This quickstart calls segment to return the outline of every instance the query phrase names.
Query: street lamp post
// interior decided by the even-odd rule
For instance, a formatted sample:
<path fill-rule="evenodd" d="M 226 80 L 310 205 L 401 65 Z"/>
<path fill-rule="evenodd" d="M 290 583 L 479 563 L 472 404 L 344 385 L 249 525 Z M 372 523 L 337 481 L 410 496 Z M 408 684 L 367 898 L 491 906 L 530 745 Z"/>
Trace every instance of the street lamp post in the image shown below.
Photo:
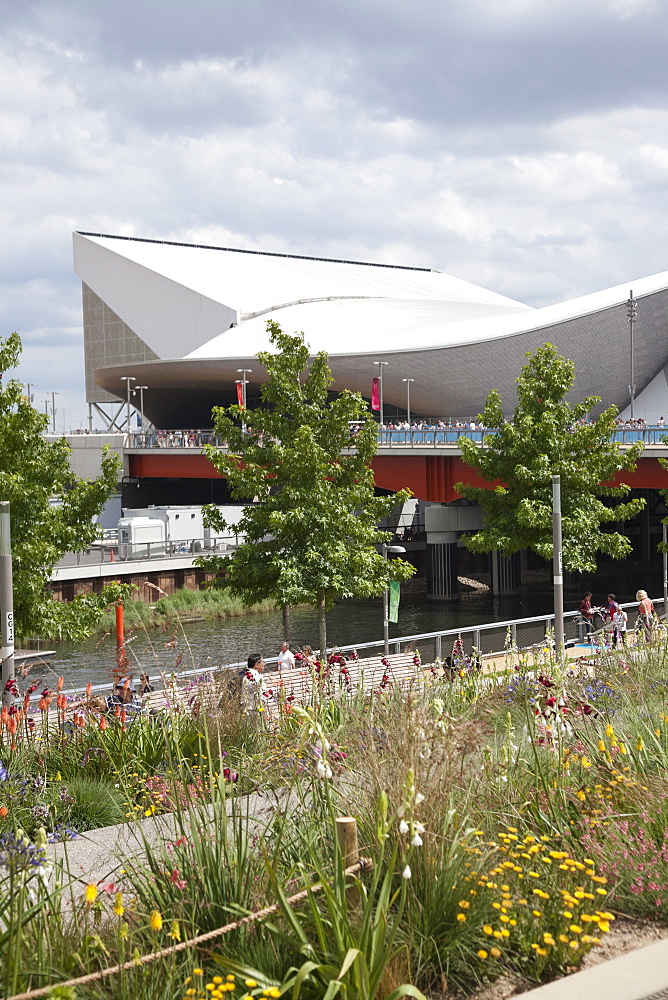
<path fill-rule="evenodd" d="M 561 494 L 560 475 L 554 475 L 552 479 L 553 500 L 552 504 L 553 516 L 553 576 L 554 598 L 555 628 L 554 638 L 556 656 L 561 657 L 564 653 L 563 587 L 562 527 Z"/>
<path fill-rule="evenodd" d="M 248 383 L 247 374 L 253 373 L 251 369 L 242 368 L 237 370 L 237 372 L 242 374 L 242 378 L 240 380 L 236 380 L 236 383 L 242 385 L 242 405 L 245 412 L 247 405 L 247 385 Z M 245 422 L 242 420 L 242 433 L 245 433 Z"/>
<path fill-rule="evenodd" d="M 145 429 L 144 426 L 144 401 L 143 396 L 144 390 L 148 389 L 149 387 L 145 385 L 134 386 L 135 391 L 139 391 L 140 397 L 140 410 L 141 430 L 142 435 Z"/>
<path fill-rule="evenodd" d="M 383 589 L 383 630 L 384 652 L 385 657 L 389 654 L 389 590 L 387 586 Z M 400 545 L 389 545 L 386 543 L 382 543 L 382 556 L 387 561 L 389 555 L 395 555 L 404 554 L 406 551 L 405 547 Z"/>
<path fill-rule="evenodd" d="M 131 404 L 130 400 L 131 392 L 131 382 L 136 381 L 136 378 L 132 376 L 124 376 L 120 379 L 126 383 L 126 396 L 127 404 L 126 415 L 127 431 L 129 435 L 131 429 L 130 420 L 130 414 Z"/>
<path fill-rule="evenodd" d="M 379 365 L 379 390 L 380 412 L 380 429 L 382 430 L 384 422 L 383 397 L 383 366 L 390 364 L 385 361 L 373 361 L 374 365 Z"/>
<path fill-rule="evenodd" d="M 407 395 L 407 421 L 409 425 L 409 431 L 410 429 L 411 420 L 410 405 L 410 384 L 416 380 L 413 378 L 403 378 L 402 381 L 406 383 Z"/>
<path fill-rule="evenodd" d="M 55 395 L 60 394 L 58 391 L 50 391 L 51 399 L 51 405 L 52 427 L 52 432 L 55 436 L 56 432 L 56 416 L 55 399 Z"/>
<path fill-rule="evenodd" d="M 634 379 L 634 325 L 638 315 L 637 308 L 637 300 L 634 299 L 632 290 L 630 290 L 629 297 L 627 301 L 627 316 L 630 328 L 630 383 L 629 387 L 630 395 L 630 415 L 632 421 L 634 418 L 635 382 Z"/>

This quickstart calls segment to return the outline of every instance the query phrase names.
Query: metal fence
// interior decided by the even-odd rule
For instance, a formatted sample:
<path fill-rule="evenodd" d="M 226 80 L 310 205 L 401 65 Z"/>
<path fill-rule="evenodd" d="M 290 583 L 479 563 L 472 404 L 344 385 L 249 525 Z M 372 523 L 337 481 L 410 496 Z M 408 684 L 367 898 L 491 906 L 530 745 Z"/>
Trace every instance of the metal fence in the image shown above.
<path fill-rule="evenodd" d="M 516 620 L 489 623 L 392 638 L 390 644 L 390 653 L 419 650 L 423 666 L 452 656 L 454 643 L 461 638 L 465 655 L 472 656 L 475 652 L 485 656 L 505 653 L 509 642 L 519 649 L 529 649 L 550 641 L 547 634 L 554 628 L 555 615 L 551 614 Z M 371 642 L 337 646 L 334 651 L 345 654 L 356 650 L 361 657 L 382 657 L 384 648 L 383 638 Z M 240 669 L 246 665 L 246 661 L 177 671 L 179 679 L 186 680 L 222 669 Z M 581 640 L 582 636 L 575 623 L 580 612 L 574 611 L 564 613 L 566 646 L 570 646 Z M 109 692 L 109 684 L 93 685 L 92 692 Z M 277 666 L 277 657 L 265 657 L 267 667 Z M 637 602 L 619 605 L 626 610 L 637 609 Z M 154 685 L 162 683 L 162 674 L 149 678 Z M 657 609 L 663 606 L 663 598 L 653 600 Z M 76 696 L 83 695 L 85 688 L 73 691 Z"/>
<path fill-rule="evenodd" d="M 466 438 L 482 445 L 497 433 L 496 429 L 428 426 L 408 429 L 384 428 L 378 432 L 378 446 L 382 448 L 422 448 L 426 447 L 441 448 L 457 448 L 461 439 Z M 204 445 L 209 444 L 224 448 L 227 444 L 211 430 L 166 430 L 127 434 L 127 447 L 134 449 L 182 449 L 186 448 L 201 449 Z M 659 427 L 634 429 L 621 428 L 612 435 L 612 439 L 622 446 L 641 442 L 646 445 L 668 447 L 662 439 L 667 436 L 667 431 Z"/>

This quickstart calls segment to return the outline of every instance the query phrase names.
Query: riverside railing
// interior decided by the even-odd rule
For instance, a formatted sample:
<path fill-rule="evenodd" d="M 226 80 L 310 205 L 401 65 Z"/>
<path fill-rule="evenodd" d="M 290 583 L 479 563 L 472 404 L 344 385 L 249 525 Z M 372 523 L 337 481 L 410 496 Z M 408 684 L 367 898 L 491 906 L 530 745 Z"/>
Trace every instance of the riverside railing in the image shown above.
<path fill-rule="evenodd" d="M 405 429 L 384 427 L 377 435 L 378 446 L 382 448 L 421 448 L 425 447 L 444 448 L 457 448 L 462 438 L 466 438 L 484 446 L 487 440 L 497 433 L 496 429 L 439 426 Z M 214 434 L 212 430 L 168 430 L 149 433 L 134 433 L 127 435 L 127 447 L 131 449 L 200 449 L 207 444 L 222 448 L 226 447 L 226 442 Z M 648 446 L 668 448 L 663 438 L 668 436 L 666 428 L 648 427 L 641 429 L 620 428 L 610 438 L 621 445 L 626 446 L 640 442 Z M 354 447 L 354 433 L 350 442 Z"/>
<path fill-rule="evenodd" d="M 455 641 L 461 636 L 465 656 L 471 656 L 478 653 L 482 656 L 502 655 L 506 652 L 508 640 L 521 651 L 549 643 L 548 633 L 554 628 L 554 614 L 548 614 L 527 618 L 488 623 L 398 637 L 390 639 L 390 653 L 419 650 L 423 667 L 438 660 L 443 661 L 452 654 Z M 239 670 L 246 666 L 246 660 L 214 666 L 186 668 L 173 671 L 167 666 L 161 673 L 149 677 L 154 686 L 163 682 L 163 677 L 176 674 L 180 680 L 187 680 L 222 669 Z M 328 651 L 346 654 L 355 650 L 363 657 L 383 656 L 384 642 L 383 638 L 373 641 L 332 647 Z M 566 645 L 571 646 L 582 641 L 574 620 L 580 616 L 578 610 L 564 613 Z M 134 671 L 130 662 L 125 673 L 133 674 L 139 671 L 146 674 L 150 668 L 138 660 Z M 112 684 L 108 683 L 94 685 L 91 689 L 92 693 L 109 693 Z M 265 657 L 266 666 L 277 666 L 277 657 Z M 68 692 L 80 698 L 85 694 L 85 687 Z M 626 610 L 638 608 L 637 601 L 620 605 Z M 663 606 L 663 598 L 653 600 L 656 608 Z"/>

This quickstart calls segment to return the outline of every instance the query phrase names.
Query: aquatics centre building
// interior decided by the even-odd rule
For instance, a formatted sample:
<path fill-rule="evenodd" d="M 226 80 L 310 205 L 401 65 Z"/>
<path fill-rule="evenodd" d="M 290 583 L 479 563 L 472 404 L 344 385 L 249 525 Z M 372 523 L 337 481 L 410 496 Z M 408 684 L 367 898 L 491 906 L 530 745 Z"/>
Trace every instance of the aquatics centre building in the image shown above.
<path fill-rule="evenodd" d="M 270 348 L 265 324 L 274 319 L 286 332 L 303 331 L 312 353 L 327 351 L 336 389 L 350 388 L 370 399 L 372 379 L 382 367 L 385 414 L 405 413 L 408 383 L 412 415 L 467 418 L 479 413 L 491 388 L 499 389 L 508 414 L 515 404 L 514 385 L 526 353 L 549 341 L 575 363 L 577 375 L 572 401 L 594 394 L 623 410 L 629 404 L 631 379 L 635 384 L 635 414 L 653 422 L 668 409 L 668 271 L 568 301 L 537 309 L 436 270 L 186 244 L 82 232 L 74 232 L 74 267 L 83 284 L 83 319 L 87 401 L 103 415 L 126 399 L 126 378 L 144 386 L 144 415 L 158 428 L 209 428 L 212 407 L 234 401 L 239 371 L 246 369 L 250 406 L 266 374 L 257 360 L 258 351 Z M 637 303 L 637 316 L 630 326 L 627 307 L 630 288 Z"/>

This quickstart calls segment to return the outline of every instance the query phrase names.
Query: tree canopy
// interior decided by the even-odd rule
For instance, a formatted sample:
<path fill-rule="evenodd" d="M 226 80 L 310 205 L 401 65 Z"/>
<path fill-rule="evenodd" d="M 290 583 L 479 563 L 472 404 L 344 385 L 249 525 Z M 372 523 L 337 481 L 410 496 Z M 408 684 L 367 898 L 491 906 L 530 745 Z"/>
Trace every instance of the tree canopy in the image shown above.
<path fill-rule="evenodd" d="M 410 495 L 410 490 L 383 497 L 375 496 L 371 461 L 376 450 L 377 426 L 360 394 L 345 390 L 330 400 L 329 392 L 333 379 L 324 351 L 311 359 L 303 334 L 286 335 L 274 321 L 266 325 L 276 353 L 262 352 L 257 356 L 268 376 L 261 388 L 261 406 L 248 411 L 236 405 L 213 409 L 216 434 L 229 444 L 227 453 L 208 445 L 207 454 L 218 471 L 228 479 L 233 498 L 244 501 L 254 497 L 257 502 L 248 506 L 237 528 L 246 539 L 229 559 L 203 558 L 199 564 L 218 567 L 224 574 L 218 582 L 239 595 L 248 604 L 270 597 L 279 604 L 311 604 L 319 608 L 320 652 L 326 649 L 326 611 L 338 597 L 370 597 L 381 593 L 390 580 L 407 579 L 415 569 L 404 560 L 387 561 L 375 547 L 392 536 L 378 529 L 377 523 Z M 224 524 L 214 507 L 207 512 L 211 524 L 222 528 Z"/>
<path fill-rule="evenodd" d="M 18 364 L 21 351 L 19 334 L 13 333 L 0 343 L 0 500 L 10 502 L 15 624 L 17 636 L 40 635 L 46 637 L 79 640 L 88 635 L 108 605 L 126 594 L 127 587 L 116 584 L 105 587 L 101 595 L 83 594 L 67 604 L 52 599 L 48 587 L 55 565 L 65 553 L 84 550 L 97 536 L 99 528 L 93 521 L 117 485 L 119 459 L 107 452 L 102 459 L 100 476 L 92 480 L 77 479 L 69 464 L 70 449 L 65 439 L 48 442 L 44 436 L 49 418 L 35 409 L 23 393 L 22 383 L 5 375 Z"/>
<path fill-rule="evenodd" d="M 608 507 L 601 498 L 622 498 L 630 491 L 628 485 L 606 486 L 619 471 L 634 469 L 643 444 L 633 445 L 623 452 L 613 439 L 617 407 L 608 408 L 595 420 L 588 420 L 591 411 L 602 401 L 593 395 L 572 406 L 566 399 L 575 379 L 575 366 L 548 343 L 525 356 L 528 360 L 517 379 L 518 402 L 511 421 L 505 423 L 500 394 L 495 390 L 489 393 L 480 422 L 497 431 L 486 435 L 484 448 L 467 439 L 461 439 L 462 456 L 493 488 L 489 489 L 457 483 L 458 493 L 483 507 L 485 528 L 464 540 L 471 550 L 479 552 L 498 550 L 508 555 L 528 547 L 547 560 L 552 558 L 552 475 L 561 476 L 563 558 L 567 570 L 594 572 L 598 552 L 620 559 L 629 555 L 632 546 L 625 535 L 601 527 L 630 519 L 643 508 L 645 500 L 636 499 Z"/>

